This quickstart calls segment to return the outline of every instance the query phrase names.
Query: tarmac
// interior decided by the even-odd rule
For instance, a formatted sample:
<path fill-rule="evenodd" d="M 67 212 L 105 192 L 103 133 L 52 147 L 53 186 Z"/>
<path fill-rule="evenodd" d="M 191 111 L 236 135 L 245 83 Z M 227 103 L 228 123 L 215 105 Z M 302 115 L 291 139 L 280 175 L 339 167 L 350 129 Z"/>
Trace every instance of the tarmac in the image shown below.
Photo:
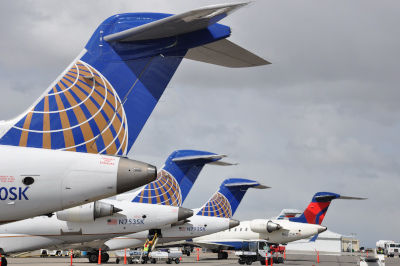
<path fill-rule="evenodd" d="M 361 256 L 367 255 L 362 253 L 352 255 L 345 253 L 326 255 L 319 255 L 320 263 L 317 263 L 317 258 L 316 254 L 299 254 L 291 253 L 286 255 L 286 258 L 283 265 L 300 265 L 315 266 L 319 265 L 328 266 L 338 266 L 336 265 L 344 266 L 357 265 L 357 258 Z M 14 258 L 8 257 L 7 259 L 8 265 L 28 266 L 29 265 L 61 265 L 66 266 L 71 265 L 71 261 L 70 257 L 32 257 Z M 238 265 L 238 259 L 234 254 L 230 253 L 228 259 L 220 260 L 217 259 L 216 254 L 210 253 L 200 253 L 200 259 L 198 262 L 196 253 L 192 253 L 191 257 L 183 256 L 180 264 L 188 265 L 189 264 L 194 265 L 198 264 L 205 265 Z M 73 258 L 73 265 L 77 266 L 82 265 L 98 265 L 93 263 L 89 263 L 87 258 Z M 400 265 L 400 258 L 385 258 L 386 265 Z M 102 263 L 102 265 L 106 265 L 115 264 L 116 258 L 111 256 L 110 259 L 107 263 Z M 159 261 L 155 264 L 165 265 L 165 261 Z M 255 262 L 251 265 L 262 265 L 258 262 Z M 123 257 L 119 264 L 124 264 Z M 153 265 L 150 262 L 149 265 Z"/>

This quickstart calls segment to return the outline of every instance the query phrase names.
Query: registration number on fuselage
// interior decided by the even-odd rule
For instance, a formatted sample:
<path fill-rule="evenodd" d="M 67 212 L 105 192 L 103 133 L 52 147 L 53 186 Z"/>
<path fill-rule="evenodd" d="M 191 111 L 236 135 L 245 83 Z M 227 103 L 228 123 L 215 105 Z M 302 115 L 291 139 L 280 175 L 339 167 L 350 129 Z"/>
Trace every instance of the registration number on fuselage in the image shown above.
<path fill-rule="evenodd" d="M 119 219 L 118 222 L 118 224 L 127 225 L 133 225 L 144 224 L 144 219 Z"/>
<path fill-rule="evenodd" d="M 284 232 L 286 233 L 282 233 L 282 236 L 287 237 L 292 237 L 301 236 L 301 233 L 288 232 L 290 233 Z"/>
<path fill-rule="evenodd" d="M 179 231 L 194 231 L 201 232 L 206 231 L 206 227 L 179 227 Z"/>

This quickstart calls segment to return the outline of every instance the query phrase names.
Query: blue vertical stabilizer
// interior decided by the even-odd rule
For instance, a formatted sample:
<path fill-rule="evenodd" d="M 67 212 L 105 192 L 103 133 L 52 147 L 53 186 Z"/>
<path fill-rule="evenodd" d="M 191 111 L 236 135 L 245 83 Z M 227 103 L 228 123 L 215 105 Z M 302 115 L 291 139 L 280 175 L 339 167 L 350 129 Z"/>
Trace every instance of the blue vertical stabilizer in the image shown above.
<path fill-rule="evenodd" d="M 146 185 L 132 201 L 133 202 L 153 204 L 171 205 L 176 206 L 181 206 L 194 184 L 205 164 L 211 164 L 209 163 L 219 164 L 219 160 L 227 155 L 216 155 L 218 154 L 203 151 L 187 150 L 179 150 L 174 152 L 169 156 L 164 165 L 159 171 L 156 180 Z"/>

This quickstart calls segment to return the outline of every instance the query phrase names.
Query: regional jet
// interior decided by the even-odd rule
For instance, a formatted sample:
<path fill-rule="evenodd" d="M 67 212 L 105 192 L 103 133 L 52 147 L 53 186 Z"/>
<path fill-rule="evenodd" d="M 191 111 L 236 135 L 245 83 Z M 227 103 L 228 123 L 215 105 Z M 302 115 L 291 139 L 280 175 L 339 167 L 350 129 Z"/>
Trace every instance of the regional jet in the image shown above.
<path fill-rule="evenodd" d="M 247 3 L 214 5 L 197 9 L 176 15 L 153 13 L 128 13 L 111 16 L 99 25 L 83 50 L 76 58 L 27 110 L 11 120 L 0 122 L 0 224 L 46 214 L 84 204 L 131 190 L 155 180 L 157 171 L 154 166 L 126 158 L 127 155 L 181 62 L 184 58 L 234 68 L 266 65 L 268 62 L 226 39 L 231 35 L 231 28 L 216 23 Z"/>

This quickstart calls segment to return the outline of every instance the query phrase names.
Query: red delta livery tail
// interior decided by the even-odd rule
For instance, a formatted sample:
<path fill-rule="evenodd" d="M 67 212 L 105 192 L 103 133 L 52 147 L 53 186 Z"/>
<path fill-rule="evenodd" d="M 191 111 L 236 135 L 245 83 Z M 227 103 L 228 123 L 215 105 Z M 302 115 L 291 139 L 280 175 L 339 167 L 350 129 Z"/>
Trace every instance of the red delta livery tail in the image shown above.
<path fill-rule="evenodd" d="M 289 218 L 289 220 L 293 222 L 297 222 L 322 225 L 321 224 L 330 205 L 332 200 L 337 199 L 351 199 L 362 200 L 366 198 L 349 197 L 329 192 L 319 192 L 314 195 L 311 202 L 307 207 L 303 213 L 298 217 Z"/>

